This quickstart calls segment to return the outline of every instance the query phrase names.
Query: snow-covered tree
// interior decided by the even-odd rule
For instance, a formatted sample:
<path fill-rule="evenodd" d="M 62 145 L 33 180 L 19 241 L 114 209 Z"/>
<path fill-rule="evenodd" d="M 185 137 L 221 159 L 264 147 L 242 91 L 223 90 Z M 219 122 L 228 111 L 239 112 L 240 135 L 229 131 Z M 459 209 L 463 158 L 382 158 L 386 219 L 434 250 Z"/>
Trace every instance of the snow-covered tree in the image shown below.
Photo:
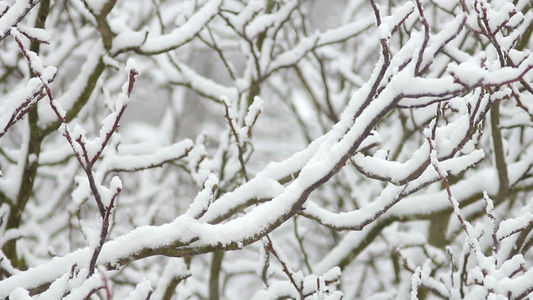
<path fill-rule="evenodd" d="M 322 1 L 318 0 L 208 0 L 186 1 L 160 0 L 5 0 L 0 4 L 0 299 L 112 299 L 529 299 L 533 293 L 533 192 L 533 58 L 529 49 L 533 26 L 533 12 L 530 0 L 389 0 Z"/>

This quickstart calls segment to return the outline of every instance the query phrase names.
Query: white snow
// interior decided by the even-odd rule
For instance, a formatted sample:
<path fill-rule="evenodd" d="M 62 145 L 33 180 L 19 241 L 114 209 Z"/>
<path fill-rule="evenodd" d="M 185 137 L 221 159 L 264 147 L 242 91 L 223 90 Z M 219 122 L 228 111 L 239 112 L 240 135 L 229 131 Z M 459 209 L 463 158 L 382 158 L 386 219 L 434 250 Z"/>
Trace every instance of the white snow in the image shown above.
<path fill-rule="evenodd" d="M 150 53 L 159 53 L 174 49 L 182 45 L 191 39 L 202 30 L 209 21 L 216 15 L 223 0 L 210 0 L 205 4 L 190 18 L 183 24 L 172 31 L 171 33 L 157 36 L 149 34 L 145 42 L 141 47 L 142 51 Z"/>
<path fill-rule="evenodd" d="M 528 211 L 521 215 L 517 217 L 509 219 L 504 220 L 499 223 L 499 227 L 497 232 L 497 236 L 499 240 L 501 240 L 507 237 L 521 229 L 526 228 L 528 225 L 533 224 L 533 213 Z"/>
<path fill-rule="evenodd" d="M 43 43 L 50 43 L 51 39 L 50 35 L 45 29 L 41 28 L 30 27 L 23 24 L 18 24 L 16 28 L 27 36 L 31 38 L 39 41 Z"/>
<path fill-rule="evenodd" d="M 190 217 L 197 219 L 206 212 L 210 204 L 213 199 L 213 195 L 217 186 L 219 182 L 217 177 L 213 174 L 210 174 L 204 185 L 204 189 L 198 193 L 195 199 L 194 199 L 186 213 Z"/>
<path fill-rule="evenodd" d="M 133 32 L 135 31 L 127 31 L 119 33 L 113 40 L 111 52 L 115 53 L 125 49 L 132 48 L 137 48 L 141 46 L 145 41 L 147 37 L 148 33 L 148 29 L 142 29 L 144 30 Z"/>
<path fill-rule="evenodd" d="M 92 13 L 96 14 L 96 15 L 100 13 L 105 4 L 109 1 L 107 0 L 85 0 L 85 2 L 88 6 Z"/>
<path fill-rule="evenodd" d="M 33 5 L 31 3 L 34 1 L 26 0 L 17 0 L 0 18 L 0 41 L 9 34 L 11 29 L 15 27 L 19 19 L 25 15 Z"/>
<path fill-rule="evenodd" d="M 148 299 L 152 290 L 150 282 L 146 279 L 142 281 L 136 286 L 134 291 L 130 292 L 127 299 L 134 300 L 143 300 Z"/>
<path fill-rule="evenodd" d="M 28 155 L 28 121 L 23 118 L 1 154 L 4 175 L 0 180 L 0 190 L 10 199 L 16 199 L 26 161 L 42 163 L 35 184 L 37 192 L 28 205 L 29 222 L 20 228 L 5 231 L 0 238 L 0 246 L 12 238 L 21 237 L 21 252 L 33 268 L 19 273 L 5 260 L 0 260 L 0 267 L 14 274 L 0 282 L 0 298 L 29 299 L 28 290 L 51 282 L 51 286 L 39 298 L 82 298 L 116 274 L 103 266 L 121 263 L 132 256 L 146 254 L 176 256 L 228 246 L 242 250 L 229 254 L 223 264 L 231 265 L 223 279 L 263 289 L 253 295 L 254 299 L 300 297 L 271 254 L 268 284 L 248 280 L 257 259 L 258 245 L 249 245 L 271 231 L 290 247 L 284 256 L 277 247 L 278 259 L 290 262 L 289 271 L 310 299 L 341 299 L 344 294 L 325 282 L 340 280 L 340 265 L 362 251 L 374 232 L 382 232 L 355 262 L 342 271 L 348 280 L 371 262 L 377 264 L 368 271 L 384 276 L 385 290 L 394 274 L 388 274 L 391 250 L 408 249 L 405 264 L 415 271 L 399 271 L 400 288 L 373 297 L 418 298 L 417 289 L 422 284 L 452 299 L 461 297 L 449 287 L 459 283 L 461 274 L 448 269 L 446 252 L 435 247 L 419 247 L 427 243 L 427 220 L 416 223 L 407 220 L 450 210 L 469 219 L 486 208 L 480 199 L 471 205 L 472 197 L 485 193 L 487 214 L 499 219 L 461 224 L 454 217 L 446 231 L 452 235 L 466 227 L 467 238 L 461 251 L 462 232 L 446 251 L 459 267 L 468 253 L 466 299 L 493 293 L 516 296 L 526 291 L 533 280 L 527 256 L 517 255 L 507 259 L 519 231 L 533 223 L 531 206 L 523 206 L 521 211 L 497 224 L 506 208 L 494 207 L 488 195 L 498 195 L 499 181 L 492 157 L 484 155 L 492 137 L 480 131 L 490 125 L 484 122 L 470 139 L 472 122 L 478 121 L 495 98 L 509 99 L 521 86 L 511 82 L 529 72 L 533 59 L 527 52 L 509 51 L 510 58 L 520 66 L 500 68 L 494 49 L 489 46 L 474 57 L 457 41 L 472 44 L 468 26 L 455 38 L 466 15 L 444 1 L 436 1 L 453 10 L 451 15 L 437 13 L 426 51 L 420 52 L 424 40 L 413 0 L 387 10 L 382 3 L 382 25 L 371 29 L 375 17 L 367 3 L 344 13 L 351 22 L 322 32 L 290 30 L 307 24 L 301 1 L 276 2 L 273 12 L 266 12 L 267 1 L 204 0 L 197 8 L 192 2 L 161 13 L 161 20 L 151 19 L 152 8 L 171 6 L 162 0 L 137 6 L 117 3 L 115 9 L 128 15 L 111 26 L 116 34 L 110 54 L 93 38 L 99 35 L 81 1 L 74 1 L 72 11 L 90 21 L 66 41 L 56 41 L 56 29 L 41 30 L 15 25 L 30 3 L 18 0 L 0 20 L 0 40 L 8 33 L 27 42 L 26 36 L 62 45 L 57 48 L 45 46 L 39 55 L 28 51 L 30 69 L 41 76 L 15 83 L 0 101 L 0 130 L 9 125 L 11 116 L 35 103 L 34 95 L 58 76 L 53 92 L 59 96 L 52 102 L 62 118 L 75 106 L 99 64 L 123 67 L 127 49 L 156 55 L 188 45 L 166 55 L 138 56 L 127 61 L 125 71 L 105 70 L 89 100 L 98 106 L 84 108 L 71 125 L 61 124 L 59 133 L 72 135 L 74 152 L 96 162 L 92 170 L 104 206 L 122 189 L 113 231 L 100 253 L 95 274 L 87 280 L 89 259 L 98 243 L 102 224 L 93 204 L 87 179 L 66 147 L 56 147 L 59 135 L 44 139 L 42 155 Z M 200 256 L 191 263 L 183 258 L 159 257 L 136 262 L 144 272 L 125 267 L 124 275 L 136 283 L 119 296 L 145 300 L 154 287 L 153 299 L 160 299 L 171 280 L 194 277 L 180 284 L 187 291 L 178 297 L 203 296 L 198 287 L 209 260 Z M 525 108 L 517 112 L 513 100 L 501 102 L 510 185 L 520 189 L 531 184 L 530 120 Z M 123 80 L 140 67 L 147 73 L 146 81 L 167 92 L 171 101 L 159 126 L 129 124 L 108 138 L 117 128 L 119 115 L 129 102 L 129 82 Z M 264 152 L 271 152 L 265 161 L 281 159 L 277 143 L 255 141 L 274 131 L 267 122 L 280 122 L 275 128 L 287 127 L 289 142 L 300 145 L 292 121 L 279 114 L 294 110 L 312 143 L 282 161 L 269 163 L 261 170 Z M 193 140 L 180 138 L 180 129 L 195 137 L 198 128 L 179 122 L 189 114 L 183 85 L 212 100 L 200 108 L 217 112 L 220 120 Z M 193 59 L 208 47 L 201 39 L 217 42 L 235 74 L 210 76 Z M 480 2 L 490 13 L 490 28 L 518 25 L 529 18 L 518 13 L 509 20 L 516 7 L 506 1 Z M 241 179 L 234 136 L 223 123 L 223 105 L 228 106 L 228 114 L 240 142 L 250 156 L 249 180 Z M 72 246 L 59 243 L 57 237 L 41 238 L 44 232 L 56 232 L 77 221 L 83 236 L 72 235 Z M 336 125 L 319 109 L 328 91 L 334 113 L 344 109 Z M 391 61 L 381 81 L 374 84 L 386 61 L 379 49 L 379 38 L 388 40 Z M 58 119 L 48 104 L 39 106 L 39 126 L 45 127 Z M 500 31 L 495 37 L 506 52 L 523 28 L 514 32 Z M 249 107 L 245 103 L 251 80 L 260 78 L 265 85 Z M 309 91 L 294 83 L 289 69 L 297 65 L 310 85 Z M 481 249 L 491 249 L 490 231 L 496 230 L 501 252 L 487 257 Z M 452 196 L 442 187 L 442 177 L 464 174 L 464 178 L 450 185 Z M 411 36 L 394 37 L 392 31 L 404 18 Z M 58 203 L 69 203 L 56 220 L 47 220 Z M 261 48 L 240 36 L 255 37 L 267 32 Z M 91 0 L 85 3 L 96 14 L 107 1 Z M 428 72 L 415 77 L 415 65 L 423 53 L 421 68 L 428 66 Z M 434 101 L 440 101 L 446 114 L 436 121 Z M 305 244 L 309 262 L 291 258 L 302 254 L 298 242 Z M 476 30 L 475 10 L 469 6 L 469 24 Z M 316 57 L 321 59 L 328 79 L 323 82 Z M 18 64 L 23 76 L 29 75 L 29 67 L 24 60 Z M 153 169 L 173 161 L 178 167 Z M 320 232 L 335 231 L 330 242 Z M 481 87 L 499 89 L 483 96 Z M 66 166 L 56 176 L 54 163 Z M 311 101 L 308 93 L 319 95 L 318 104 Z M 5 204 L 0 207 L 0 217 L 9 213 Z M 122 93 L 115 100 L 110 95 L 122 87 Z M 141 88 L 142 98 L 155 90 Z M 321 184 L 336 173 L 332 185 Z M 299 212 L 297 223 L 285 222 Z M 343 166 L 350 157 L 357 167 Z M 370 291 L 376 282 L 363 282 Z M 292 228 L 302 240 L 294 242 Z M 337 84 L 338 77 L 346 77 L 347 81 Z M 259 268 L 265 266 L 263 251 Z M 111 109 L 106 118 L 99 112 Z M 455 37 L 440 53 L 445 42 Z M 102 90 L 105 107 L 99 101 Z M 399 107 L 429 106 L 423 109 Z M 81 244 L 87 247 L 70 252 Z M 251 128 L 258 131 L 252 139 Z M 527 108 L 531 99 L 524 97 Z M 231 260 L 241 255 L 247 259 Z M 490 294 L 487 299 L 502 297 Z M 461 96 L 446 100 L 452 94 Z"/>
<path fill-rule="evenodd" d="M 255 120 L 261 112 L 263 108 L 263 102 L 260 97 L 256 96 L 252 104 L 248 109 L 248 111 L 244 120 L 244 124 L 248 127 L 252 127 Z"/>

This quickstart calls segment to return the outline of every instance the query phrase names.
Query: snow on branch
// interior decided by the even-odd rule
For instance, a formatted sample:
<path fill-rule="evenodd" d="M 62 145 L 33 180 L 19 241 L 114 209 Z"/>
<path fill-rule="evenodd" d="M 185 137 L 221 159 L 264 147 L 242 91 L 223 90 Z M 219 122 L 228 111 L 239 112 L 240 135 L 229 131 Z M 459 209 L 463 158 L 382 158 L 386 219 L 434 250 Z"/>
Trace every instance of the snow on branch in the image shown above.
<path fill-rule="evenodd" d="M 11 29 L 16 27 L 17 25 L 30 11 L 39 1 L 29 0 L 23 0 L 21 1 L 17 1 L 10 7 L 6 5 L 0 13 L 0 42 L 7 36 L 11 33 Z"/>
<path fill-rule="evenodd" d="M 138 51 L 141 53 L 150 54 L 154 54 L 163 53 L 173 49 L 175 49 L 185 44 L 196 36 L 218 12 L 218 10 L 222 2 L 221 0 L 210 0 L 203 4 L 199 11 L 192 16 L 188 21 L 172 31 L 171 33 L 157 36 L 151 36 L 150 33 Z"/>
<path fill-rule="evenodd" d="M 533 291 L 530 252 L 533 247 L 533 213 L 530 206 L 533 164 L 531 68 L 533 61 L 528 49 L 533 13 L 527 0 L 514 3 L 480 0 L 383 2 L 349 1 L 339 6 L 333 2 L 208 0 L 195 2 L 86 0 L 50 5 L 41 0 L 38 14 L 27 13 L 40 1 L 0 1 L 0 62 L 16 61 L 0 70 L 0 166 L 0 298 L 96 298 L 168 299 L 175 297 L 275 299 L 285 297 L 300 299 L 432 298 L 473 299 L 492 297 L 526 299 Z M 36 22 L 46 29 L 27 25 Z"/>

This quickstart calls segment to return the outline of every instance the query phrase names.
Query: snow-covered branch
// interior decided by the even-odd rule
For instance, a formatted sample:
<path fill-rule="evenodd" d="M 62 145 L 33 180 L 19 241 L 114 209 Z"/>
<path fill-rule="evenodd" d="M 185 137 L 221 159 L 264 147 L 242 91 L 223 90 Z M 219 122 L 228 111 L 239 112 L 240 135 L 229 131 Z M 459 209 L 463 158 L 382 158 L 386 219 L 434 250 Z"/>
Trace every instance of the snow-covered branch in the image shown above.
<path fill-rule="evenodd" d="M 429 1 L 315 1 L 157 0 L 108 1 L 96 0 L 52 2 L 42 1 L 0 1 L 0 187 L 0 299 L 37 298 L 238 299 L 421 299 L 435 297 L 451 299 L 528 298 L 533 291 L 531 264 L 533 213 L 530 203 L 533 187 L 533 118 L 532 57 L 529 52 L 533 13 L 530 1 L 503 2 L 484 0 Z"/>

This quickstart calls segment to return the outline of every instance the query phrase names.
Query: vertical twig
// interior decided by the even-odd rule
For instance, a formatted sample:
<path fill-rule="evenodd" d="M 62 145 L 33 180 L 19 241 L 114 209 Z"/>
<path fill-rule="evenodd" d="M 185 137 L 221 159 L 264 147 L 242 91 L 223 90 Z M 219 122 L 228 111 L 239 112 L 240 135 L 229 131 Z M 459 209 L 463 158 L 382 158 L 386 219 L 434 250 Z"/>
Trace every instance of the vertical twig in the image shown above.
<path fill-rule="evenodd" d="M 299 295 L 302 300 L 304 299 L 303 287 L 303 283 L 301 282 L 297 282 L 293 275 L 293 271 L 283 257 L 281 257 L 280 253 L 278 253 L 273 244 L 271 238 L 267 235 L 265 236 L 266 240 L 266 246 L 267 248 L 274 256 L 278 260 L 282 267 L 283 272 L 286 274 L 289 279 L 291 283 L 297 291 Z"/>
<path fill-rule="evenodd" d="M 486 204 L 486 213 L 489 218 L 491 225 L 492 232 L 493 246 L 493 255 L 496 260 L 496 265 L 498 264 L 497 261 L 497 256 L 499 245 L 499 241 L 497 237 L 497 227 L 496 218 L 494 212 L 494 204 L 492 200 L 491 200 L 486 192 L 484 192 L 483 195 L 484 200 Z"/>
<path fill-rule="evenodd" d="M 241 166 L 241 172 L 246 181 L 250 181 L 247 173 L 245 164 L 243 156 L 244 154 L 244 150 L 241 143 L 239 135 L 236 129 L 231 116 L 230 116 L 228 103 L 225 102 L 227 101 L 221 101 L 224 106 L 225 110 L 225 117 L 230 127 L 230 129 L 236 141 L 236 144 L 238 148 L 238 159 Z"/>
<path fill-rule="evenodd" d="M 424 11 L 420 0 L 416 1 L 417 6 L 420 16 L 420 21 L 422 24 L 424 28 L 424 39 L 421 47 L 419 51 L 418 58 L 415 68 L 415 76 L 420 76 L 423 69 L 422 63 L 424 58 L 424 53 L 427 47 L 430 37 L 430 32 L 429 34 L 430 29 L 429 24 L 424 14 Z M 421 69 L 422 66 L 422 71 Z"/>

